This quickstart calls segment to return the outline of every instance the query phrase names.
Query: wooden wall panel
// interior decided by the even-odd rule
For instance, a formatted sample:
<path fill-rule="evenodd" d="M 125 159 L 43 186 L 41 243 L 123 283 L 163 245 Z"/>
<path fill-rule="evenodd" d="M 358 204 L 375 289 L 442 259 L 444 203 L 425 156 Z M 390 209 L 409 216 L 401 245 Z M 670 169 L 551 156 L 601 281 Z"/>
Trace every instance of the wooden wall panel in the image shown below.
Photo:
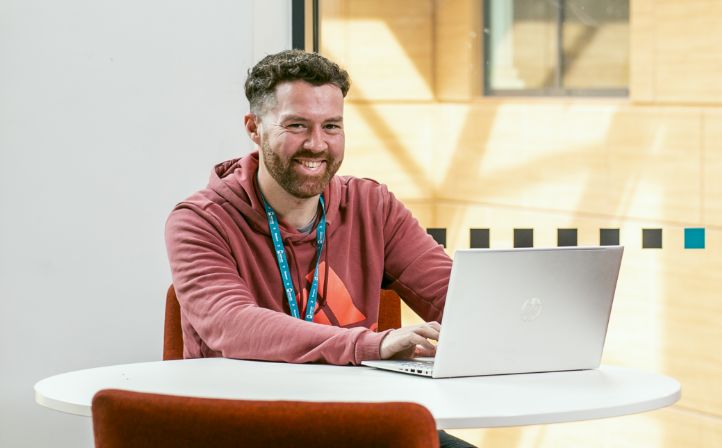
<path fill-rule="evenodd" d="M 448 101 L 470 100 L 481 95 L 483 83 L 481 66 L 482 54 L 481 48 L 482 18 L 482 0 L 437 0 L 435 4 L 435 19 L 434 44 L 435 62 L 434 66 L 435 84 L 435 91 L 437 99 Z"/>
<path fill-rule="evenodd" d="M 626 106 L 615 103 L 542 102 L 517 100 L 454 105 L 440 105 L 437 110 L 434 147 L 439 151 L 436 165 L 444 171 L 444 178 L 438 181 L 437 197 L 518 207 L 635 217 L 666 221 L 697 222 L 701 215 L 701 185 L 699 180 L 701 115 L 698 110 L 683 108 L 661 110 Z"/>
<path fill-rule="evenodd" d="M 620 216 L 630 216 L 662 221 L 699 222 L 701 215 L 701 185 L 699 180 L 701 159 L 701 115 L 698 109 L 682 108 L 635 108 L 620 109 L 615 115 L 607 133 L 606 142 L 609 164 L 609 183 L 606 188 L 608 204 L 614 206 L 613 214 Z M 598 208 L 605 213 L 609 213 L 606 208 Z"/>
<path fill-rule="evenodd" d="M 654 82 L 655 78 L 655 37 L 654 0 L 632 0 L 630 4 L 630 82 L 629 91 L 631 100 L 635 102 L 652 102 L 655 98 Z"/>
<path fill-rule="evenodd" d="M 343 65 L 351 74 L 352 86 L 348 100 L 433 100 L 433 4 L 431 0 L 418 1 L 414 0 L 367 0 L 363 1 L 337 0 L 328 2 L 321 2 L 321 34 L 322 38 L 321 53 Z"/>
<path fill-rule="evenodd" d="M 609 23 L 603 23 L 598 27 L 591 30 L 584 22 L 567 23 L 564 27 L 565 45 L 565 51 L 575 56 L 567 58 L 567 64 L 565 70 L 565 85 L 572 88 L 577 87 L 582 88 L 627 87 L 629 83 L 629 77 L 630 27 L 629 22 L 622 20 Z"/>
<path fill-rule="evenodd" d="M 471 103 L 460 130 L 456 131 L 447 120 L 446 106 L 441 106 L 439 110 L 436 145 L 440 153 L 439 158 L 449 158 L 451 162 L 444 183 L 440 185 L 439 197 L 470 201 L 563 210 L 575 209 L 585 188 L 591 194 L 602 193 L 606 179 L 598 179 L 593 173 L 603 172 L 605 161 L 603 146 L 605 135 L 604 130 L 616 106 L 578 107 L 562 102 L 543 103 L 526 101 Z M 592 203 L 604 203 L 604 197 L 597 197 Z M 455 131 L 458 135 L 449 135 L 449 130 Z"/>
<path fill-rule="evenodd" d="M 703 131 L 703 166 L 701 175 L 703 180 L 703 190 L 704 218 L 700 224 L 722 226 L 722 109 L 716 108 L 704 110 L 702 127 Z"/>
<path fill-rule="evenodd" d="M 474 182 L 478 177 L 479 166 L 484 155 L 485 145 L 494 122 L 496 109 L 485 105 L 473 105 L 462 103 L 453 104 L 443 103 L 435 106 L 434 110 L 432 135 L 434 149 L 434 170 L 431 177 L 436 193 L 440 197 L 448 196 L 462 198 L 469 194 L 466 190 L 470 190 L 475 194 L 486 187 Z M 455 190 L 459 183 L 464 184 L 471 183 L 466 188 L 465 193 Z"/>
<path fill-rule="evenodd" d="M 409 104 L 363 104 L 350 102 L 345 105 L 345 117 L 346 149 L 344 162 L 339 173 L 372 178 L 387 185 L 400 199 L 430 199 L 433 195 L 433 185 L 428 181 L 433 171 L 433 159 L 431 105 Z"/>
<path fill-rule="evenodd" d="M 432 201 L 418 200 L 405 200 L 404 204 L 411 212 L 423 228 L 433 227 L 435 206 Z"/>
<path fill-rule="evenodd" d="M 722 3 L 718 0 L 655 0 L 654 6 L 656 26 L 655 41 L 656 52 L 655 57 L 655 79 L 656 97 L 658 101 L 667 102 L 722 104 L 722 83 L 719 78 L 722 71 Z"/>

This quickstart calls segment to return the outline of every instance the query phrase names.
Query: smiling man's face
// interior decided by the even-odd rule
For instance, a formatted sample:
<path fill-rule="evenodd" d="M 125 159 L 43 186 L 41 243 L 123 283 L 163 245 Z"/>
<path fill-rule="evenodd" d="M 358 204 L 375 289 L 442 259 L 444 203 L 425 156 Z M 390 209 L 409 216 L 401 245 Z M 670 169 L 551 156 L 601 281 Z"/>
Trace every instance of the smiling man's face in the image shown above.
<path fill-rule="evenodd" d="M 344 154 L 345 138 L 343 126 L 343 96 L 341 90 L 333 84 L 315 86 L 304 81 L 293 81 L 277 84 L 275 91 L 275 99 L 260 118 L 262 124 L 259 128 L 262 166 L 281 187 L 292 196 L 301 199 L 309 198 L 321 194 L 340 167 Z"/>

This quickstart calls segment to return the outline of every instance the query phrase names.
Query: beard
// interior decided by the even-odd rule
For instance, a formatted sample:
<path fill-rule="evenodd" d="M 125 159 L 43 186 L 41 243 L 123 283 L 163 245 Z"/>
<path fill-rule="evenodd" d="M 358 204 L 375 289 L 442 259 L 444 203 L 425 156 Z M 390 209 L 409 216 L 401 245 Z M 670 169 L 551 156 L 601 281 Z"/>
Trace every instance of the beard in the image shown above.
<path fill-rule="evenodd" d="M 342 160 L 332 158 L 328 152 L 320 153 L 315 153 L 309 150 L 301 149 L 285 160 L 271 148 L 266 139 L 261 146 L 263 154 L 263 161 L 268 171 L 273 178 L 286 192 L 299 199 L 307 199 L 321 194 L 340 167 Z M 298 157 L 307 158 L 325 162 L 324 168 L 319 174 L 311 176 L 298 173 L 294 168 L 295 163 L 293 159 Z"/>

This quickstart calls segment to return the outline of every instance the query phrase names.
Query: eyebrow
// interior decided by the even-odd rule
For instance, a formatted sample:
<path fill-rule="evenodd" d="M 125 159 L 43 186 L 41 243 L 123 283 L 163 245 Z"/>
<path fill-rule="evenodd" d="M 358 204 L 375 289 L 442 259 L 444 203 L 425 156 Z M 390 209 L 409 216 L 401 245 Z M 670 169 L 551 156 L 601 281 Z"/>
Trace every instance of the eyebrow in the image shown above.
<path fill-rule="evenodd" d="M 292 121 L 309 121 L 309 119 L 305 117 L 296 115 L 287 115 L 289 116 L 281 117 L 281 122 Z M 337 117 L 332 117 L 328 119 L 324 120 L 324 122 L 342 122 L 344 117 L 340 116 L 335 116 Z"/>

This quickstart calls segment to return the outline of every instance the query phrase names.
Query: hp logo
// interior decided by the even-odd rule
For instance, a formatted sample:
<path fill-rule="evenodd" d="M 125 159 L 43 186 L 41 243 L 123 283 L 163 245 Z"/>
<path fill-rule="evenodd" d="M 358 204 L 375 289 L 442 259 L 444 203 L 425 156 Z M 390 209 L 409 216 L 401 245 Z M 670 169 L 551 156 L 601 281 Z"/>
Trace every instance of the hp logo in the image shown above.
<path fill-rule="evenodd" d="M 543 305 L 541 299 L 535 297 L 525 300 L 521 307 L 521 320 L 528 322 L 536 320 L 540 315 L 542 311 Z"/>

